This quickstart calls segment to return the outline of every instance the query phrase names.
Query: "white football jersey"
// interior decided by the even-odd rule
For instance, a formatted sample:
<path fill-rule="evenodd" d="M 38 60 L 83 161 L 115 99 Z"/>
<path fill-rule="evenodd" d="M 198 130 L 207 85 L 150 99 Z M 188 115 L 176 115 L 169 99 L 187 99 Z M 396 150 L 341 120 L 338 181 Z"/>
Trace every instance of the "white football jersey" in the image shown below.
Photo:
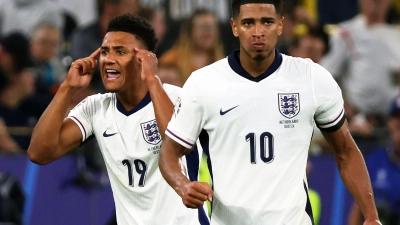
<path fill-rule="evenodd" d="M 169 186 L 160 173 L 158 165 L 159 153 L 162 141 L 156 122 L 153 105 L 149 93 L 132 111 L 126 111 L 117 99 L 115 93 L 99 94 L 88 97 L 79 104 L 69 113 L 68 118 L 76 122 L 81 130 L 83 137 L 82 143 L 92 136 L 96 138 L 105 161 L 114 197 L 118 225 L 158 225 L 162 224 L 177 225 L 199 224 L 199 210 L 190 209 L 186 208 L 178 194 Z M 190 167 L 188 172 L 197 177 L 199 158 L 195 154 L 182 158 L 182 162 L 186 165 L 186 159 Z M 163 87 L 170 99 L 174 101 L 180 93 L 180 88 L 164 84 Z M 189 163 L 198 160 L 195 165 Z M 183 171 L 189 169 L 185 165 Z"/>
<path fill-rule="evenodd" d="M 260 224 L 289 225 L 313 225 L 311 210 L 307 192 L 306 167 L 309 146 L 312 137 L 314 124 L 326 131 L 338 130 L 345 120 L 341 90 L 328 71 L 308 59 L 296 58 L 280 54 L 277 50 L 275 61 L 265 73 L 256 78 L 252 77 L 242 68 L 237 57 L 238 51 L 234 52 L 226 58 L 194 72 L 183 87 L 181 97 L 176 103 L 173 115 L 166 132 L 168 136 L 187 148 L 192 148 L 198 136 L 204 151 L 209 157 L 209 165 L 214 193 L 212 207 L 211 224 L 248 225 Z"/>

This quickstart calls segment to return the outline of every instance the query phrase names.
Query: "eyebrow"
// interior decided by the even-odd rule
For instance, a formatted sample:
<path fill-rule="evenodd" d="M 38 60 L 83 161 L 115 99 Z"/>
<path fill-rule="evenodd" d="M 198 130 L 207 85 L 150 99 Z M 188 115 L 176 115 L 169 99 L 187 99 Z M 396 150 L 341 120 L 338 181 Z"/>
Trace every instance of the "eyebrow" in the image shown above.
<path fill-rule="evenodd" d="M 243 18 L 240 20 L 245 21 L 254 21 L 257 19 L 252 17 L 246 17 L 248 18 Z M 264 19 L 264 21 L 267 20 L 275 20 L 275 18 L 273 17 L 263 17 L 259 20 L 263 21 Z"/>
<path fill-rule="evenodd" d="M 116 50 L 121 49 L 127 48 L 124 46 L 113 46 L 112 49 Z M 110 48 L 106 46 L 101 46 L 100 48 L 104 50 L 108 49 L 107 50 Z"/>

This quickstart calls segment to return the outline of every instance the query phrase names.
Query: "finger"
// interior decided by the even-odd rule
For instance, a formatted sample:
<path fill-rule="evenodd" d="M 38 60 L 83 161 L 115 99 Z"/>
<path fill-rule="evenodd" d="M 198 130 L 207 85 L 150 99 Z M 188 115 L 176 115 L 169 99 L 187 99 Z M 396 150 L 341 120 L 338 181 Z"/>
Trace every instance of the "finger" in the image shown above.
<path fill-rule="evenodd" d="M 96 60 L 100 55 L 101 49 L 99 48 L 95 50 L 89 57 L 90 58 L 95 59 Z"/>
<path fill-rule="evenodd" d="M 194 189 L 190 189 L 187 193 L 187 195 L 188 195 L 192 198 L 193 198 L 203 201 L 207 200 L 207 197 L 209 197 L 205 194 L 199 192 Z"/>
<path fill-rule="evenodd" d="M 189 208 L 198 208 L 204 204 L 204 202 L 197 199 L 184 199 L 183 201 L 184 205 L 188 207 Z"/>
<path fill-rule="evenodd" d="M 193 188 L 199 192 L 205 195 L 207 195 L 213 192 L 212 191 L 212 190 L 208 183 L 204 182 L 196 182 L 195 184 L 194 182 Z"/>
<path fill-rule="evenodd" d="M 209 200 L 211 203 L 213 195 L 213 191 L 209 185 L 210 184 L 203 182 L 198 183 L 200 184 L 199 186 L 199 190 L 201 193 L 206 195 L 208 201 Z"/>
<path fill-rule="evenodd" d="M 81 59 L 80 62 L 82 66 L 82 75 L 88 74 L 88 72 L 90 69 L 88 63 L 89 62 L 85 59 Z"/>
<path fill-rule="evenodd" d="M 209 193 L 207 197 L 207 200 L 210 202 L 212 202 L 213 195 L 213 191 L 212 193 Z"/>
<path fill-rule="evenodd" d="M 83 60 L 86 65 L 86 74 L 89 74 L 93 69 L 92 64 L 93 64 L 91 60 L 89 59 L 91 58 L 87 58 L 83 59 Z"/>
<path fill-rule="evenodd" d="M 84 60 L 88 65 L 88 70 L 91 70 L 87 72 L 89 72 L 94 71 L 97 65 L 97 60 L 93 59 L 95 58 L 87 57 L 89 58 L 85 58 Z"/>

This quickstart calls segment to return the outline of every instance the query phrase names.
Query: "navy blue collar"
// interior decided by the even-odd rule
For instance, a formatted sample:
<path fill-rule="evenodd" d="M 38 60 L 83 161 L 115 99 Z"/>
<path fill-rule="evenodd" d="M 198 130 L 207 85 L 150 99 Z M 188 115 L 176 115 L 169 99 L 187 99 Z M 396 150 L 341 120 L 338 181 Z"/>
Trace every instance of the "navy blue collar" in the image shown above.
<path fill-rule="evenodd" d="M 148 92 L 146 95 L 132 110 L 128 111 L 124 108 L 118 99 L 117 97 L 117 103 L 116 103 L 118 111 L 127 116 L 129 116 L 143 108 L 148 105 L 151 101 L 150 93 Z"/>
<path fill-rule="evenodd" d="M 228 62 L 231 68 L 238 74 L 243 77 L 247 79 L 255 82 L 259 82 L 273 73 L 279 68 L 282 63 L 282 56 L 276 48 L 275 50 L 275 58 L 273 62 L 269 68 L 264 73 L 257 77 L 254 77 L 249 74 L 242 66 L 240 62 L 239 55 L 239 49 L 235 49 L 228 57 Z"/>

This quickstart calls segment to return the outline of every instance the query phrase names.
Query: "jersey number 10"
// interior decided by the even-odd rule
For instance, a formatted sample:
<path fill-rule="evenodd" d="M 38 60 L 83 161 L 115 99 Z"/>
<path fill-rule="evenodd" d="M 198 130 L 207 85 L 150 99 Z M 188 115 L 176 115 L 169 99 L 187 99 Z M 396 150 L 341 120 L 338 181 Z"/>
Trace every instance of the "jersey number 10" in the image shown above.
<path fill-rule="evenodd" d="M 273 161 L 274 157 L 274 143 L 273 136 L 270 132 L 265 132 L 260 135 L 260 156 L 261 160 L 265 163 L 270 163 Z M 250 133 L 245 136 L 246 140 L 246 142 L 250 142 L 250 160 L 252 164 L 256 164 L 256 147 L 257 149 L 256 142 L 256 134 L 254 133 Z"/>

